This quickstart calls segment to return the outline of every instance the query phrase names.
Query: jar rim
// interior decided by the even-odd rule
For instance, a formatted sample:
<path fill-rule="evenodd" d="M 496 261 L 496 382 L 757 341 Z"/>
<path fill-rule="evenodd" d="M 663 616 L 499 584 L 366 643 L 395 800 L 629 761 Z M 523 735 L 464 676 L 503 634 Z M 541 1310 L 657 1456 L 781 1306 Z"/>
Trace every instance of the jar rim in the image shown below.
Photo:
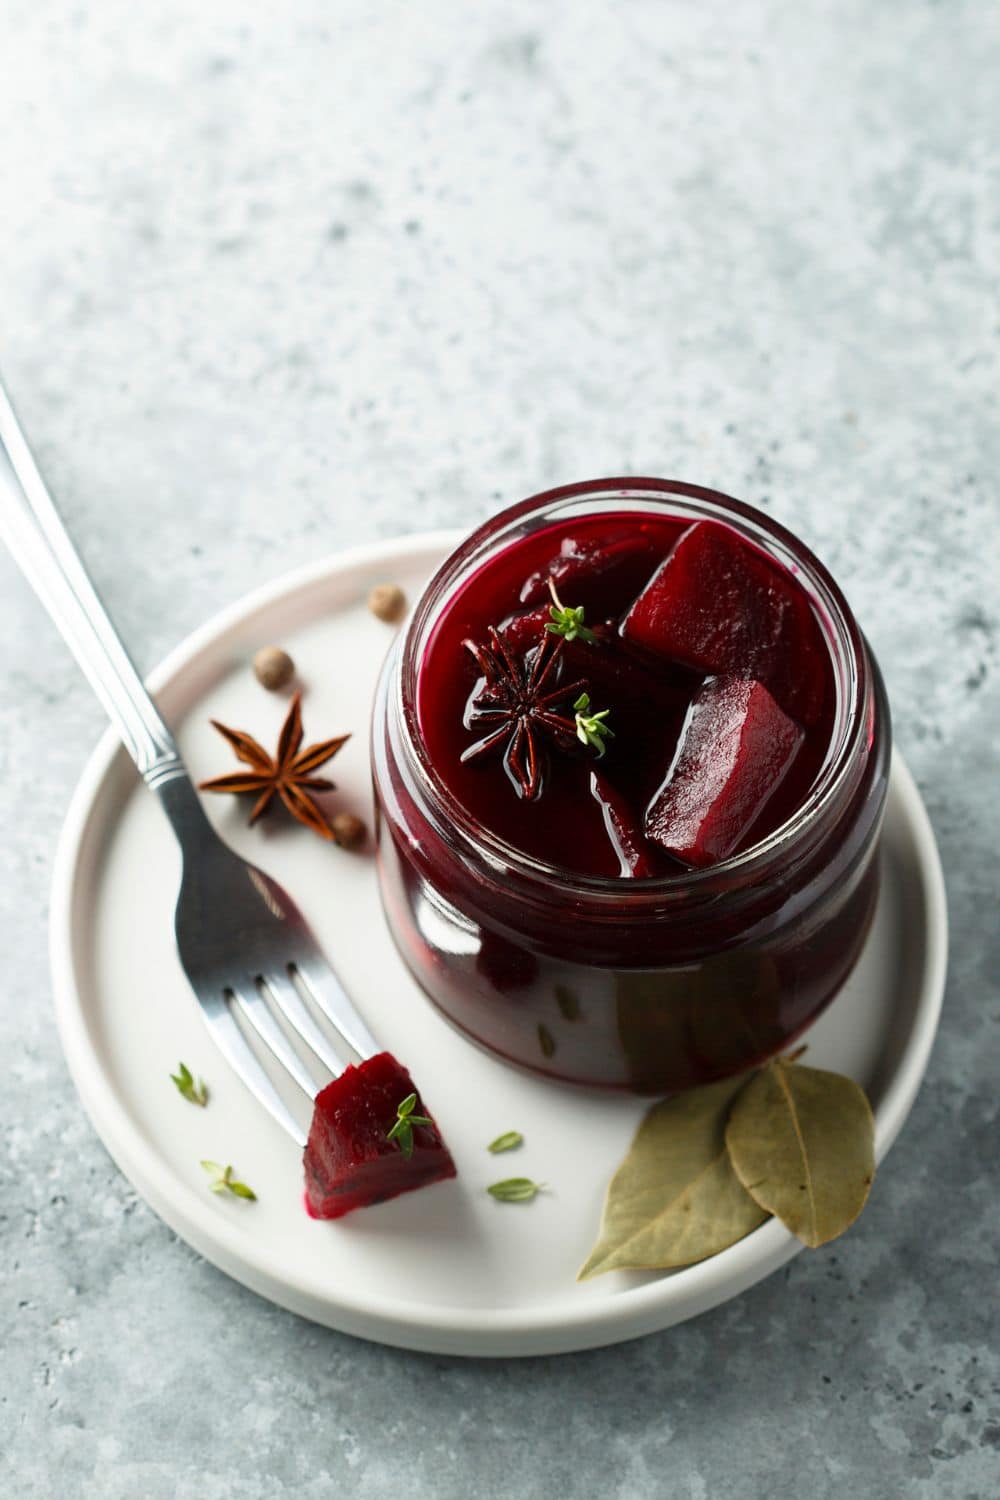
<path fill-rule="evenodd" d="M 401 645 L 401 668 L 397 678 L 398 704 L 407 727 L 406 748 L 438 832 L 453 840 L 458 835 L 466 852 L 489 865 L 495 874 L 544 883 L 549 894 L 634 906 L 636 902 L 710 890 L 714 885 L 746 884 L 767 873 L 816 825 L 850 779 L 859 738 L 866 733 L 865 705 L 870 695 L 870 672 L 865 641 L 840 587 L 812 551 L 790 530 L 754 506 L 716 490 L 678 480 L 625 476 L 577 482 L 538 493 L 503 509 L 474 529 L 435 571 L 413 608 Z M 810 791 L 796 812 L 763 840 L 715 865 L 640 878 L 586 875 L 532 857 L 479 824 L 439 776 L 426 750 L 416 711 L 416 687 L 420 655 L 432 627 L 469 570 L 512 542 L 525 522 L 542 513 L 549 525 L 561 511 L 572 511 L 573 520 L 607 507 L 599 502 L 659 508 L 669 497 L 682 502 L 681 514 L 720 520 L 740 531 L 790 571 L 805 588 L 823 629 L 835 668 L 843 669 L 838 686 L 838 715 L 826 757 Z M 581 500 L 594 509 L 572 509 Z"/>

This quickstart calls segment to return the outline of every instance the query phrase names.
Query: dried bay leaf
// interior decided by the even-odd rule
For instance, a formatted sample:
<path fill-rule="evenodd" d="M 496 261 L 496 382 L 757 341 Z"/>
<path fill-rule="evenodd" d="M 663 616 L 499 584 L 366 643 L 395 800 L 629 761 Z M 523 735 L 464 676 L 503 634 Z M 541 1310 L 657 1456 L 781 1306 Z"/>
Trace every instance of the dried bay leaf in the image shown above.
<path fill-rule="evenodd" d="M 843 1233 L 859 1215 L 867 1198 L 874 1175 L 874 1123 L 870 1105 L 862 1089 L 847 1076 L 775 1059 L 750 1080 L 733 1104 L 724 1136 L 735 1173 L 746 1190 L 763 1209 L 779 1218 L 806 1245 L 814 1249 Z"/>
<path fill-rule="evenodd" d="M 746 1084 L 746 1075 L 675 1095 L 649 1109 L 625 1158 L 609 1185 L 598 1241 L 577 1277 L 581 1281 L 612 1270 L 673 1268 L 703 1260 L 733 1244 L 761 1224 L 768 1215 L 744 1189 L 734 1171 L 725 1145 L 725 1123 L 733 1100 Z"/>

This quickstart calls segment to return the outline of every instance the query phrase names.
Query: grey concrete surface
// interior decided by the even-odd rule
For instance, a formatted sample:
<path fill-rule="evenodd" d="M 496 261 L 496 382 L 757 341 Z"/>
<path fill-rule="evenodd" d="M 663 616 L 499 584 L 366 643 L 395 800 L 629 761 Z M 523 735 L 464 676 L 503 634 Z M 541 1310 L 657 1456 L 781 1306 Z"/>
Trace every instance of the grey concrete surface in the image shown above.
<path fill-rule="evenodd" d="M 309 1327 L 226 1280 L 170 1234 L 116 1172 L 82 1115 L 53 1034 L 46 960 L 47 898 L 53 847 L 73 784 L 102 724 L 101 711 L 8 559 L 0 557 L 1 892 L 0 1491 L 5 1500 L 319 1500 L 343 1494 L 442 1500 L 859 1496 L 869 1500 L 991 1500 L 1000 1490 L 997 1324 L 997 784 L 1000 165 L 996 80 L 998 10 L 977 0 L 847 0 L 842 4 L 685 0 L 320 4 L 8 0 L 0 45 L 0 362 L 67 518 L 126 638 L 146 667 L 215 609 L 288 567 L 352 541 L 482 518 L 501 503 L 569 478 L 632 470 L 697 479 L 757 502 L 799 530 L 841 578 L 886 668 L 901 745 L 925 794 L 946 866 L 954 935 L 945 1019 L 924 1090 L 859 1225 L 845 1239 L 693 1324 L 610 1351 L 530 1363 L 473 1364 L 401 1354 Z"/>

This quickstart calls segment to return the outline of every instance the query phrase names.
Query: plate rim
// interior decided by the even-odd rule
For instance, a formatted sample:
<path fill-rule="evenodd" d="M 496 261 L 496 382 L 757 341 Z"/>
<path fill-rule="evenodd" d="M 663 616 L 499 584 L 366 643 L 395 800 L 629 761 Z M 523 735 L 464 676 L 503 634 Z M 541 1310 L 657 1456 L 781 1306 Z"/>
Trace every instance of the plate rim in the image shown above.
<path fill-rule="evenodd" d="M 87 760 L 71 798 L 58 840 L 51 885 L 49 951 L 57 1029 L 66 1062 L 87 1116 L 115 1163 L 162 1220 L 209 1262 L 272 1301 L 324 1325 L 387 1344 L 426 1351 L 479 1356 L 558 1353 L 622 1341 L 676 1323 L 740 1294 L 804 1248 L 778 1220 L 771 1220 L 717 1256 L 596 1302 L 497 1308 L 440 1306 L 358 1292 L 344 1300 L 276 1262 L 277 1257 L 249 1243 L 245 1228 L 220 1222 L 189 1188 L 179 1187 L 164 1158 L 145 1140 L 108 1084 L 89 1034 L 76 972 L 79 937 L 75 930 L 78 873 L 102 790 L 122 749 L 114 728 L 108 728 Z M 926 906 L 925 955 L 910 1036 L 876 1112 L 876 1157 L 880 1162 L 894 1143 L 914 1102 L 929 1061 L 944 996 L 948 941 L 946 892 L 940 858 L 930 821 L 913 777 L 899 752 L 894 750 L 891 777 L 916 848 L 921 890 Z M 146 677 L 152 694 L 161 692 L 219 637 L 259 612 L 333 576 L 362 570 L 384 561 L 448 552 L 465 531 L 441 529 L 400 535 L 335 552 L 285 572 L 216 612 L 179 642 Z"/>

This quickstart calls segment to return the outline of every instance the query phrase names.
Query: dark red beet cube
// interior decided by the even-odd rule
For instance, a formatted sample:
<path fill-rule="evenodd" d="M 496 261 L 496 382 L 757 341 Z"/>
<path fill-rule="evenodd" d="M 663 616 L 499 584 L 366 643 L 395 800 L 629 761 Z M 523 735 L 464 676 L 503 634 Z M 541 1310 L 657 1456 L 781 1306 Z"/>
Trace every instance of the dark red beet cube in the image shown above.
<path fill-rule="evenodd" d="M 385 1051 L 345 1070 L 318 1094 L 304 1157 L 307 1208 L 313 1218 L 336 1219 L 357 1208 L 386 1201 L 401 1194 L 456 1175 L 455 1164 L 434 1123 L 412 1126 L 413 1152 L 407 1158 L 398 1141 L 385 1138 L 397 1120 L 398 1105 L 416 1089 L 407 1070 Z M 418 1095 L 413 1114 L 429 1116 L 429 1112 Z"/>
<path fill-rule="evenodd" d="M 531 610 L 525 613 L 512 616 L 500 627 L 500 634 L 513 653 L 518 656 L 523 656 L 526 652 L 535 647 L 546 637 L 546 624 L 551 623 L 551 606 L 547 605 Z"/>
<path fill-rule="evenodd" d="M 609 840 L 619 860 L 622 877 L 639 878 L 654 876 L 657 871 L 646 844 L 641 824 L 620 792 L 599 771 L 591 771 L 590 790 L 602 811 Z"/>
<path fill-rule="evenodd" d="M 830 672 L 819 627 L 805 594 L 732 528 L 713 521 L 700 521 L 688 528 L 631 608 L 622 625 L 622 635 L 633 644 L 714 675 L 735 674 L 762 682 L 786 712 L 805 725 L 816 723 L 822 711 Z"/>
<path fill-rule="evenodd" d="M 657 550 L 655 541 L 637 525 L 612 530 L 598 538 L 581 538 L 570 536 L 563 539 L 559 553 L 544 567 L 531 574 L 522 586 L 520 598 L 523 605 L 533 606 L 550 600 L 549 579 L 554 583 L 565 606 L 589 605 L 612 589 L 626 601 L 644 584 L 656 562 Z"/>
<path fill-rule="evenodd" d="M 667 780 L 646 810 L 645 836 L 685 862 L 700 867 L 710 866 L 734 853 L 789 770 L 805 736 L 801 728 L 782 711 L 764 685 L 744 677 L 709 680 L 693 701 L 683 737 Z"/>

